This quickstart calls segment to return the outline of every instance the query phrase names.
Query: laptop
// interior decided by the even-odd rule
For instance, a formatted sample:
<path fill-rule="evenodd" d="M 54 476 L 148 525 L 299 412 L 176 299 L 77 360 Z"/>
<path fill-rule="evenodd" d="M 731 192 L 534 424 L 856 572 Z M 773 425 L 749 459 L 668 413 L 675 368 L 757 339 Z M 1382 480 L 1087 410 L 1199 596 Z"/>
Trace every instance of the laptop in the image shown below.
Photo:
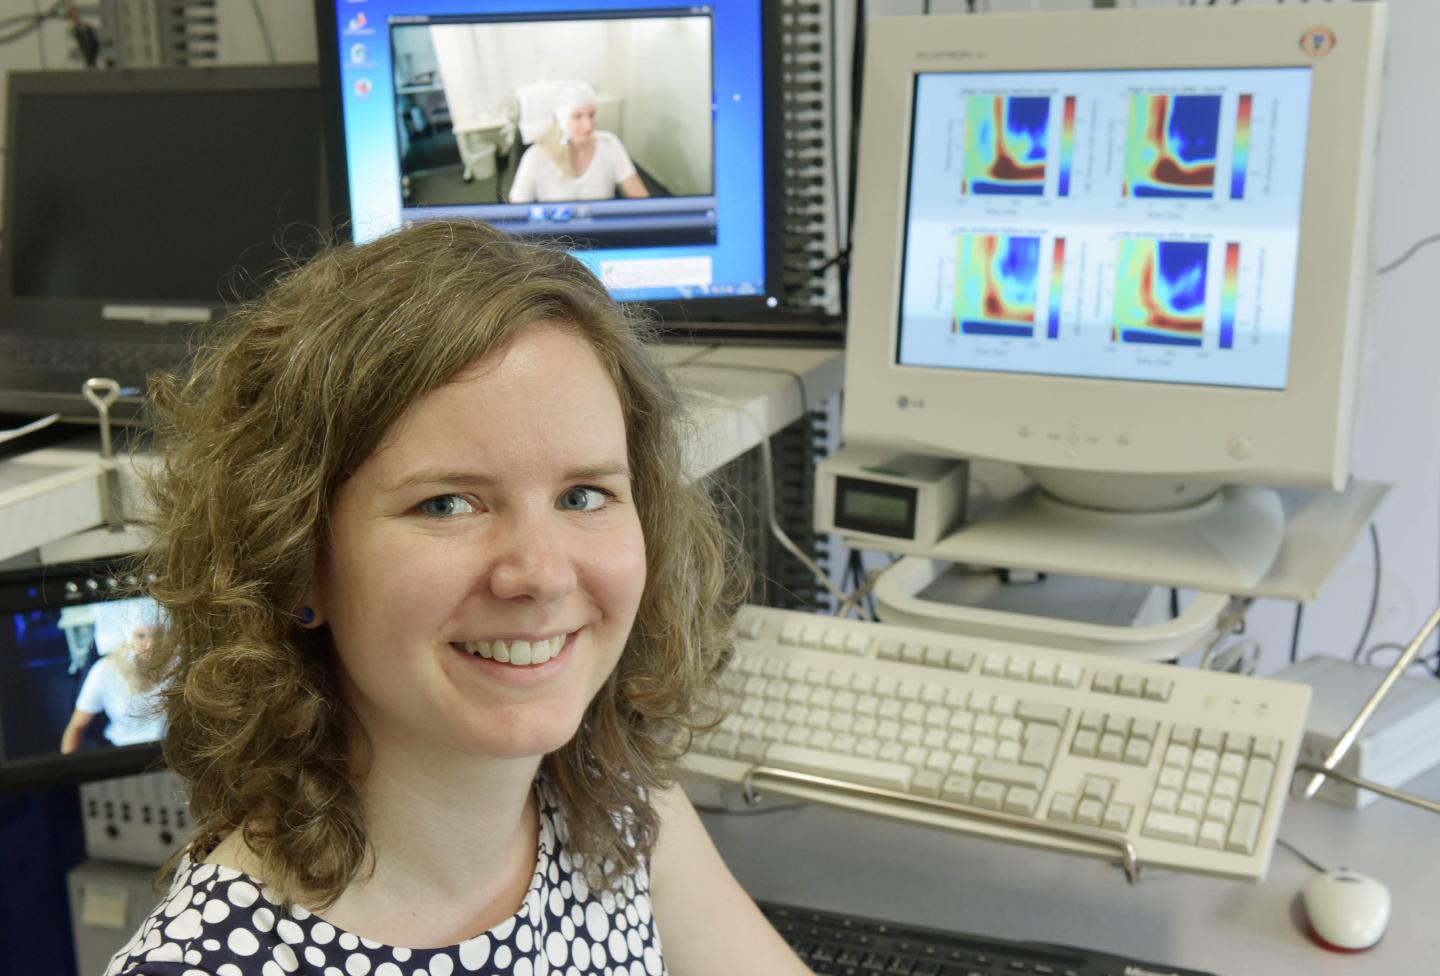
<path fill-rule="evenodd" d="M 227 306 L 256 295 L 288 258 L 302 259 L 315 252 L 329 223 L 318 77 L 314 64 L 9 73 L 3 250 L 0 254 L 0 413 L 23 416 L 57 413 L 66 421 L 95 422 L 97 413 L 81 392 L 90 377 L 113 378 L 122 390 L 111 416 L 122 421 L 137 419 L 149 374 L 182 365 L 197 335 L 220 320 Z"/>

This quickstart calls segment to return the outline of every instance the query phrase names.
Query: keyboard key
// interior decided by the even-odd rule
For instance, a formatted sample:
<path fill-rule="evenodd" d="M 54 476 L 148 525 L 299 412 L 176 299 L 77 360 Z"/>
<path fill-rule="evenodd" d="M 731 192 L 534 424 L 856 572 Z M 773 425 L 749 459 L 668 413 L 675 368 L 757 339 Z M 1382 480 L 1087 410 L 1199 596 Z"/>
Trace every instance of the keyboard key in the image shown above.
<path fill-rule="evenodd" d="M 1233 752 L 1226 752 L 1221 758 L 1218 769 L 1220 775 L 1239 778 L 1243 776 L 1246 766 L 1246 760 L 1241 754 Z"/>
<path fill-rule="evenodd" d="M 1078 797 L 1071 793 L 1057 793 L 1052 798 L 1049 814 L 1050 819 L 1069 822 L 1073 821 L 1078 803 Z"/>
<path fill-rule="evenodd" d="M 1078 688 L 1083 677 L 1083 671 L 1079 666 L 1069 663 L 1063 663 L 1058 668 L 1056 674 L 1056 684 L 1062 687 L 1071 688 Z"/>
<path fill-rule="evenodd" d="M 856 656 L 863 656 L 870 648 L 872 641 L 868 635 L 860 632 L 852 632 L 846 636 L 844 647 L 846 653 Z"/>
<path fill-rule="evenodd" d="M 1133 817 L 1133 808 L 1130 804 L 1118 803 L 1112 803 L 1107 808 L 1102 820 L 1102 828 L 1120 832 L 1128 832 L 1130 823 Z"/>
<path fill-rule="evenodd" d="M 1255 851 L 1262 815 L 1261 807 L 1251 803 L 1241 803 L 1236 809 L 1235 817 L 1231 825 L 1226 845 L 1228 850 L 1249 854 Z"/>
<path fill-rule="evenodd" d="M 941 798 L 952 802 L 966 804 L 970 803 L 975 784 L 969 776 L 956 774 L 948 777 L 943 782 L 941 792 Z"/>
<path fill-rule="evenodd" d="M 1103 818 L 1103 805 L 1094 799 L 1082 799 L 1076 809 L 1075 822 L 1087 826 L 1100 826 Z"/>
<path fill-rule="evenodd" d="M 998 782 L 1009 786 L 1014 785 L 1027 786 L 1037 790 L 1043 787 L 1046 773 L 1041 770 L 1011 762 L 1006 762 L 995 759 L 985 759 L 978 764 L 976 776 L 981 780 Z"/>
<path fill-rule="evenodd" d="M 1107 733 L 1112 733 L 1117 734 L 1123 737 L 1129 735 L 1130 717 L 1114 713 L 1106 715 L 1104 731 Z"/>
<path fill-rule="evenodd" d="M 1107 694 L 1115 694 L 1119 676 L 1114 671 L 1106 670 L 1096 671 L 1092 683 L 1092 687 L 1094 691 Z"/>
<path fill-rule="evenodd" d="M 1242 758 L 1248 757 L 1254 737 L 1246 733 L 1233 732 L 1226 733 L 1224 749 L 1225 754 L 1237 754 Z"/>
<path fill-rule="evenodd" d="M 1101 737 L 1097 753 L 1098 758 L 1109 760 L 1119 761 L 1123 758 L 1124 746 L 1124 739 L 1118 734 L 1107 734 Z"/>
<path fill-rule="evenodd" d="M 941 773 L 928 770 L 923 770 L 916 773 L 911 783 L 911 792 L 921 796 L 932 798 L 940 798 L 943 779 Z"/>
<path fill-rule="evenodd" d="M 1024 721 L 1041 723 L 1057 726 L 1063 726 L 1069 714 L 1069 709 L 1064 706 L 1041 702 L 1026 702 L 1022 701 L 1018 705 L 1015 716 Z"/>
<path fill-rule="evenodd" d="M 1097 777 L 1087 777 L 1082 790 L 1082 798 L 1095 800 L 1104 805 L 1109 803 L 1113 787 L 1111 781 Z"/>
<path fill-rule="evenodd" d="M 1005 671 L 1007 660 L 1006 656 L 997 652 L 993 652 L 986 657 L 982 667 L 982 674 L 987 676 L 1002 677 L 1005 675 Z"/>
<path fill-rule="evenodd" d="M 1014 786 L 1007 792 L 1003 809 L 1008 812 L 1024 816 L 1033 816 L 1039 804 L 1039 793 L 1034 789 L 1028 787 Z"/>
<path fill-rule="evenodd" d="M 822 637 L 822 646 L 824 650 L 835 652 L 843 652 L 845 645 L 846 634 L 838 630 L 826 630 Z"/>
<path fill-rule="evenodd" d="M 1021 756 L 1021 748 L 1020 743 L 1016 740 L 1000 740 L 996 750 L 995 759 L 1013 763 L 1019 761 Z"/>
<path fill-rule="evenodd" d="M 947 739 L 946 748 L 953 753 L 968 755 L 971 751 L 973 744 L 973 737 L 967 733 L 959 732 L 952 732 Z"/>
<path fill-rule="evenodd" d="M 1059 733 L 1052 726 L 1030 726 L 1020 758 L 1021 765 L 1044 767 L 1052 766 L 1059 742 Z"/>
<path fill-rule="evenodd" d="M 974 788 L 971 801 L 975 806 L 988 809 L 999 810 L 1003 808 L 1007 787 L 997 782 L 978 782 Z"/>
<path fill-rule="evenodd" d="M 1099 733 L 1104 731 L 1105 713 L 1093 710 L 1087 710 L 1082 712 L 1078 724 L 1080 729 L 1093 731 Z"/>
<path fill-rule="evenodd" d="M 1244 803 L 1263 804 L 1266 800 L 1275 769 L 1275 764 L 1269 760 L 1254 759 L 1250 763 L 1241 787 L 1240 800 Z"/>
<path fill-rule="evenodd" d="M 1020 720 L 1013 718 L 1005 718 L 1000 721 L 998 728 L 998 737 L 1003 740 L 1013 740 L 1018 742 L 1021 739 L 1024 728 L 1023 724 Z"/>
<path fill-rule="evenodd" d="M 801 625 L 797 622 L 787 622 L 782 626 L 779 637 L 780 643 L 786 645 L 798 645 L 801 641 Z"/>
<path fill-rule="evenodd" d="M 1268 760 L 1273 763 L 1278 762 L 1279 754 L 1279 740 L 1270 736 L 1255 736 L 1252 745 L 1252 757 L 1255 758 Z"/>
<path fill-rule="evenodd" d="M 1198 732 L 1195 726 L 1188 724 L 1177 724 L 1172 729 L 1170 743 L 1190 747 L 1194 746 Z"/>
<path fill-rule="evenodd" d="M 952 761 L 951 768 L 952 773 L 970 778 L 973 778 L 979 761 L 976 757 L 968 755 L 956 755 Z"/>
<path fill-rule="evenodd" d="M 1144 678 L 1138 675 L 1130 674 L 1125 674 L 1120 677 L 1117 688 L 1120 695 L 1127 697 L 1142 697 L 1144 690 Z"/>
<path fill-rule="evenodd" d="M 1098 747 L 1098 735 L 1093 731 L 1083 730 L 1077 732 L 1072 743 L 1072 752 L 1077 755 L 1085 757 L 1095 757 Z"/>
<path fill-rule="evenodd" d="M 1010 679 L 1021 681 L 1029 681 L 1031 672 L 1031 663 L 1029 659 L 1017 657 L 1012 657 L 1007 660 L 1005 668 L 1005 676 Z"/>
<path fill-rule="evenodd" d="M 1152 746 L 1150 742 L 1142 739 L 1132 738 L 1126 744 L 1123 759 L 1127 764 L 1143 766 L 1148 764 L 1152 750 Z"/>
<path fill-rule="evenodd" d="M 1164 766 L 1176 768 L 1182 770 L 1187 769 L 1191 758 L 1191 751 L 1189 747 L 1172 742 L 1166 751 L 1163 762 Z"/>
<path fill-rule="evenodd" d="M 969 671 L 973 663 L 974 655 L 972 651 L 951 648 L 947 656 L 947 667 L 953 670 L 962 671 Z"/>
<path fill-rule="evenodd" d="M 1162 840 L 1173 841 L 1192 845 L 1196 843 L 1199 827 L 1198 821 L 1192 818 L 1153 810 L 1146 817 L 1142 833 L 1146 836 Z"/>
<path fill-rule="evenodd" d="M 1222 730 L 1211 728 L 1200 729 L 1196 742 L 1196 748 L 1210 750 L 1218 753 L 1222 748 L 1224 736 Z"/>
<path fill-rule="evenodd" d="M 989 710 L 991 714 L 1004 718 L 1014 716 L 1019 701 L 1014 696 L 1007 694 L 996 694 L 991 702 Z"/>
<path fill-rule="evenodd" d="M 1192 757 L 1190 768 L 1193 771 L 1198 771 L 1208 773 L 1214 773 L 1219 767 L 1219 753 L 1207 748 L 1197 748 Z"/>
<path fill-rule="evenodd" d="M 1205 813 L 1205 820 L 1218 821 L 1223 825 L 1228 824 L 1233 817 L 1235 806 L 1233 801 L 1217 797 L 1212 797 L 1206 806 Z"/>
<path fill-rule="evenodd" d="M 877 648 L 877 657 L 882 660 L 898 660 L 900 652 L 900 642 L 892 640 L 885 640 L 878 643 Z"/>
<path fill-rule="evenodd" d="M 946 666 L 948 651 L 944 646 L 935 645 L 931 645 L 926 648 L 924 655 L 924 664 L 931 667 L 942 668 Z"/>
<path fill-rule="evenodd" d="M 1032 665 L 1031 674 L 1031 681 L 1037 684 L 1048 685 L 1054 684 L 1057 667 L 1054 661 L 1037 661 Z"/>
<path fill-rule="evenodd" d="M 1198 839 L 1198 846 L 1203 848 L 1219 850 L 1224 848 L 1226 833 L 1226 824 L 1215 820 L 1205 820 L 1201 826 Z"/>
<path fill-rule="evenodd" d="M 1153 742 L 1158 738 L 1159 724 L 1157 720 L 1146 718 L 1136 718 L 1132 723 L 1130 731 L 1131 737 Z"/>
<path fill-rule="evenodd" d="M 1169 679 L 1151 677 L 1145 681 L 1143 695 L 1147 699 L 1165 702 L 1169 702 L 1173 689 L 1173 682 Z"/>
<path fill-rule="evenodd" d="M 901 791 L 908 791 L 914 775 L 910 768 L 901 764 L 867 759 L 785 744 L 777 744 L 770 747 L 766 760 L 769 765 L 800 772 Z"/>
<path fill-rule="evenodd" d="M 1150 804 L 1151 810 L 1167 813 L 1174 813 L 1178 807 L 1179 794 L 1175 790 L 1167 788 L 1156 789 L 1152 795 Z"/>
<path fill-rule="evenodd" d="M 1205 812 L 1206 802 L 1205 795 L 1187 792 L 1181 796 L 1175 813 L 1199 820 Z"/>
<path fill-rule="evenodd" d="M 926 648 L 924 644 L 913 642 L 905 642 L 900 649 L 900 661 L 912 664 L 923 664 Z"/>

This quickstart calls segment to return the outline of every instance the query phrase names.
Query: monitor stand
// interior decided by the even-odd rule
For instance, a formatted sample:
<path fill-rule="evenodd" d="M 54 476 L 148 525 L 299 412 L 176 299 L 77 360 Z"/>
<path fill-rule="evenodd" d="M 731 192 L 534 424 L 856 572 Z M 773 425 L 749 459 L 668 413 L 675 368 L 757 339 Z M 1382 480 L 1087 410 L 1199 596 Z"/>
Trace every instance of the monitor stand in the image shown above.
<path fill-rule="evenodd" d="M 994 504 L 989 510 L 922 553 L 913 548 L 900 550 L 970 565 L 1013 568 L 1196 589 L 1218 594 L 1311 600 L 1330 572 L 1351 548 L 1389 487 L 1382 484 L 1353 480 L 1344 492 L 1278 491 L 1247 486 L 1226 486 L 1199 503 L 1177 509 L 1135 512 L 1104 511 L 1060 501 L 1033 485 Z"/>

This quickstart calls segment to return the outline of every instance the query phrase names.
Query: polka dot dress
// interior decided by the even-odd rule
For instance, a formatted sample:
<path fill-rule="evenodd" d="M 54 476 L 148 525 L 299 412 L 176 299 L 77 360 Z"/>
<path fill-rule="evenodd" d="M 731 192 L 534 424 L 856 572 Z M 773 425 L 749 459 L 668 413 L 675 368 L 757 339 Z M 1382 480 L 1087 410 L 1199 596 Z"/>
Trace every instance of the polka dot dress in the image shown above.
<path fill-rule="evenodd" d="M 496 927 L 454 946 L 437 949 L 392 948 L 341 930 L 297 905 L 287 911 L 261 882 L 234 869 L 183 861 L 167 894 L 132 939 L 111 961 L 106 976 L 389 976 L 662 976 L 666 971 L 651 910 L 648 873 L 643 865 L 614 892 L 593 892 L 564 844 L 567 833 L 554 799 L 541 784 L 540 837 L 536 871 L 520 911 Z"/>

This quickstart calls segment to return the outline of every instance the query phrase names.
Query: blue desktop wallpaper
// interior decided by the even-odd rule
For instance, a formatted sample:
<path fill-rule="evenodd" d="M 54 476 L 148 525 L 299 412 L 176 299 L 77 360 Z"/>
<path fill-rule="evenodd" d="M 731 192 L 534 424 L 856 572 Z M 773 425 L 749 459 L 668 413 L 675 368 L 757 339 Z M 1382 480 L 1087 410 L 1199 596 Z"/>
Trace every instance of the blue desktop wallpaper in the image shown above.
<path fill-rule="evenodd" d="M 336 0 L 337 37 L 328 40 L 337 45 L 353 233 L 357 242 L 372 239 L 400 226 L 402 204 L 400 163 L 395 130 L 395 96 L 388 27 L 390 17 L 618 12 L 625 11 L 709 12 L 713 19 L 714 80 L 714 146 L 717 243 L 582 251 L 575 255 L 598 273 L 600 261 L 707 256 L 712 262 L 712 286 L 734 293 L 764 294 L 765 280 L 762 0 L 717 0 L 711 4 L 690 6 L 642 0 Z M 645 288 L 620 297 L 653 300 L 704 296 L 671 288 Z M 349 53 L 356 42 L 365 44 L 366 60 L 356 65 Z"/>

